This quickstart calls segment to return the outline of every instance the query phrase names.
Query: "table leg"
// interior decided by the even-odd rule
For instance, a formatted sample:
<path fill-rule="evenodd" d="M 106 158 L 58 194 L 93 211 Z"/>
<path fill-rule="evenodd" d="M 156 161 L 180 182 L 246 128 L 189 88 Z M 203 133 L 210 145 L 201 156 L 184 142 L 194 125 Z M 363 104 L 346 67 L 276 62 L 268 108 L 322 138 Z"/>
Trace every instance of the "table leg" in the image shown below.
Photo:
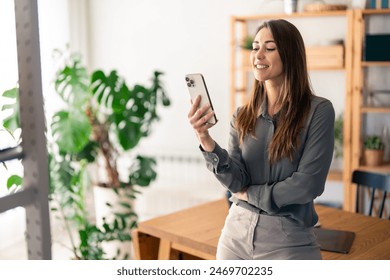
<path fill-rule="evenodd" d="M 158 254 L 158 259 L 161 260 L 169 260 L 171 255 L 172 247 L 172 242 L 171 242 L 167 240 L 161 239 L 160 242 Z"/>
<path fill-rule="evenodd" d="M 158 256 L 159 240 L 159 239 L 150 235 L 141 232 L 136 229 L 132 229 L 132 238 L 134 249 L 135 254 L 134 258 L 137 260 L 156 260 Z"/>

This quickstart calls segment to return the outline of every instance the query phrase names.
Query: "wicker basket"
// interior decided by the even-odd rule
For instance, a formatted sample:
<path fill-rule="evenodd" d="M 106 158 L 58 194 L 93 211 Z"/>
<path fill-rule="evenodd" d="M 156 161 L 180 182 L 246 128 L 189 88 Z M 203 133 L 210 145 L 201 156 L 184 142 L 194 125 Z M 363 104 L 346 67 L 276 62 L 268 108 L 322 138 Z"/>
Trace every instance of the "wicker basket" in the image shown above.
<path fill-rule="evenodd" d="M 304 7 L 304 11 L 307 12 L 320 12 L 329 11 L 344 10 L 348 9 L 346 5 L 338 4 L 327 4 L 319 2 L 315 2 L 317 3 L 310 3 L 305 5 Z"/>

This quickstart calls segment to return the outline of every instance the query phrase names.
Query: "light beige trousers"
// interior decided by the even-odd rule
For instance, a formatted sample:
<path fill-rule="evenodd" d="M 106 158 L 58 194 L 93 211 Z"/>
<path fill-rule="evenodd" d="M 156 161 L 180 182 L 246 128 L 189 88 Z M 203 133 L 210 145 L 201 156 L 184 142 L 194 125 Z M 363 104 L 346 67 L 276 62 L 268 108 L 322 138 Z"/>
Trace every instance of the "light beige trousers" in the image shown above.
<path fill-rule="evenodd" d="M 312 227 L 308 228 L 300 225 L 292 219 L 285 217 L 267 215 L 255 213 L 233 203 L 230 209 L 218 243 L 216 259 L 221 260 L 308 260 L 317 260 L 321 259 L 320 248 L 316 240 L 316 237 Z"/>

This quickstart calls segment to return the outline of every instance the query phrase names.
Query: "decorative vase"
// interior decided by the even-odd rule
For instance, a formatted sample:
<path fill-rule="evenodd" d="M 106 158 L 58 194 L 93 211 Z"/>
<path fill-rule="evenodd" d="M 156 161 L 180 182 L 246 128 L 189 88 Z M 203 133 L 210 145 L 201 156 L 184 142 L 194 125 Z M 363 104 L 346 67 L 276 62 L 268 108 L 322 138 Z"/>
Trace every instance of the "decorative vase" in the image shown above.
<path fill-rule="evenodd" d="M 296 13 L 297 11 L 298 0 L 284 0 L 284 11 L 287 15 L 288 14 Z"/>

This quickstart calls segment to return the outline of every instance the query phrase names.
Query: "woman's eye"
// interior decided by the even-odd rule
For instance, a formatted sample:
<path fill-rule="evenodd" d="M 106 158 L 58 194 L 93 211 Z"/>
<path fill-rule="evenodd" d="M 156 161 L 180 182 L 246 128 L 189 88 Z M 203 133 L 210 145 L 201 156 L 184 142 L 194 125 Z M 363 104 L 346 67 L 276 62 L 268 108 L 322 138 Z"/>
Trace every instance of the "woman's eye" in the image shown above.
<path fill-rule="evenodd" d="M 265 48 L 265 50 L 271 52 L 269 51 L 273 51 L 277 49 L 275 48 Z M 254 47 L 253 46 L 252 51 L 259 51 L 260 48 L 257 46 L 258 47 Z"/>

